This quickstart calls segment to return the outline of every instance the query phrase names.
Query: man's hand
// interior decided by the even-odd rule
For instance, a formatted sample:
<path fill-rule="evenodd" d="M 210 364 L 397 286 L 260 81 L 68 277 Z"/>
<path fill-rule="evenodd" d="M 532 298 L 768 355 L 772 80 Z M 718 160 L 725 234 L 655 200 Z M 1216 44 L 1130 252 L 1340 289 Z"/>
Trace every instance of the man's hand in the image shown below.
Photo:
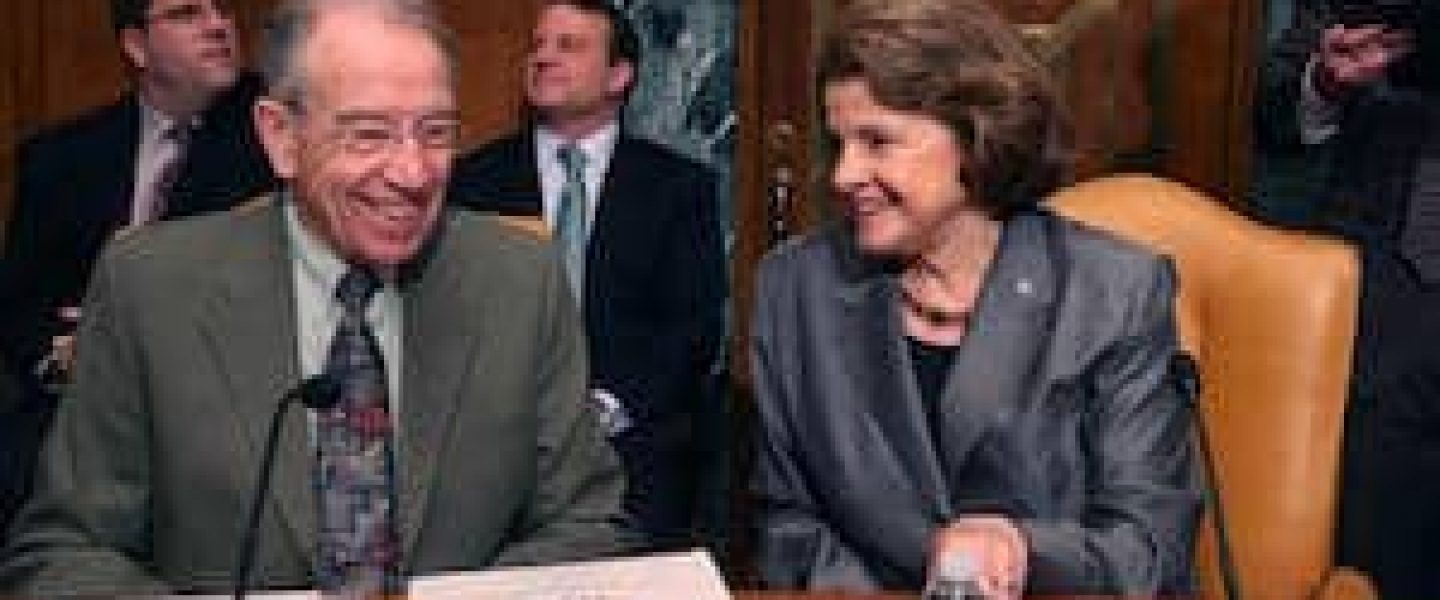
<path fill-rule="evenodd" d="M 1382 25 L 1333 25 L 1324 30 L 1315 57 L 1314 85 L 1316 90 L 1328 100 L 1339 100 L 1354 91 L 1382 81 L 1390 66 L 1411 52 L 1413 48 L 1413 35 L 1410 31 Z"/>
<path fill-rule="evenodd" d="M 47 384 L 57 384 L 69 381 L 74 364 L 75 354 L 75 337 L 73 333 L 62 334 L 51 338 L 51 348 L 37 369 L 37 375 Z M 57 315 L 61 321 L 65 323 L 66 329 L 73 332 L 74 326 L 80 318 L 82 312 L 78 306 L 67 306 L 57 309 Z"/>
<path fill-rule="evenodd" d="M 1028 547 L 1020 530 L 1008 519 L 1002 516 L 976 515 L 958 518 L 937 531 L 933 536 L 930 559 L 930 571 L 934 571 L 946 555 L 963 554 L 972 557 L 979 575 L 981 591 L 988 598 L 1019 599 L 1024 591 L 1028 557 Z"/>

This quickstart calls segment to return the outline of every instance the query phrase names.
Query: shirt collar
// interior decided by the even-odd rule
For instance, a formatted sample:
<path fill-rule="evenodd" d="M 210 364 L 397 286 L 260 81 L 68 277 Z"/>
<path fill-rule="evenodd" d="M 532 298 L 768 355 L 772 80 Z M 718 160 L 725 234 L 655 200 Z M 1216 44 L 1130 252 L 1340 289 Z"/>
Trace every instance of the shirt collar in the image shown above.
<path fill-rule="evenodd" d="M 140 116 L 140 125 L 143 139 L 154 141 L 159 140 L 164 133 L 169 131 L 177 125 L 178 120 L 157 108 L 153 107 L 142 99 L 137 99 Z M 198 115 L 188 120 L 188 128 L 193 131 L 201 125 L 201 119 Z"/>
<path fill-rule="evenodd" d="M 568 143 L 574 143 L 585 154 L 587 169 L 596 168 L 603 169 L 609 162 L 619 137 L 619 123 L 613 120 L 600 128 L 576 140 L 570 140 L 541 125 L 536 128 L 535 142 L 540 153 L 546 162 L 558 162 L 557 154 L 560 147 Z"/>
<path fill-rule="evenodd" d="M 348 269 L 348 265 L 322 240 L 308 229 L 300 219 L 298 209 L 287 192 L 282 192 L 284 213 L 287 229 L 291 243 L 291 252 L 305 278 L 324 290 L 334 290 L 340 279 Z"/>

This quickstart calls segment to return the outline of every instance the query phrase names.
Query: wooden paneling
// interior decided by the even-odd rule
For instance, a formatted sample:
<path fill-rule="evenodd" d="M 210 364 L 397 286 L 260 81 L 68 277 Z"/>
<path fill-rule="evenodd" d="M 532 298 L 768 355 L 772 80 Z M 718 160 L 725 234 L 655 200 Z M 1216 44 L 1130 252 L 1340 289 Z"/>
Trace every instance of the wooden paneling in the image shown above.
<path fill-rule="evenodd" d="M 1012 22 L 1020 24 L 1028 42 L 1051 70 L 1072 114 L 1079 159 L 1078 175 L 1084 177 L 1106 172 L 1118 164 L 1149 166 L 1157 159 L 1150 143 L 1156 113 L 1150 103 L 1147 46 L 1155 30 L 1153 4 L 1147 0 L 1028 0 L 1021 2 L 995 2 L 996 7 Z"/>
<path fill-rule="evenodd" d="M 737 333 L 748 332 L 753 296 L 754 266 L 773 243 L 778 227 L 797 233 L 817 218 L 821 196 L 818 192 L 817 121 L 811 57 L 815 48 L 817 30 L 810 25 L 821 17 L 824 6 L 803 1 L 741 0 L 738 77 L 739 127 L 734 210 L 737 234 L 733 259 L 733 307 Z M 733 335 L 736 380 L 742 387 L 748 385 L 748 338 L 744 335 Z M 783 194 L 783 204 L 774 196 Z"/>
<path fill-rule="evenodd" d="M 15 164 L 15 152 L 19 137 L 18 120 L 21 84 L 19 64 L 24 37 L 14 28 L 9 35 L 0 36 L 0 166 L 0 198 L 0 223 L 7 223 L 13 201 L 15 182 L 15 172 L 9 165 Z M 23 6 L 17 2 L 0 3 L 0 22 L 11 23 L 21 23 Z M 4 227 L 0 227 L 0 248 L 3 248 Z"/>
<path fill-rule="evenodd" d="M 1171 85 L 1167 110 L 1171 112 L 1168 123 L 1173 135 L 1170 152 L 1165 162 L 1164 174 L 1189 183 L 1234 203 L 1245 192 L 1251 148 L 1250 118 L 1262 6 L 1249 0 L 1165 0 L 1174 3 L 1173 69 L 1170 74 Z"/>
<path fill-rule="evenodd" d="M 531 27 L 537 5 L 537 0 L 497 2 L 476 2 L 472 0 L 446 0 L 441 3 L 447 21 L 456 32 L 462 67 L 459 93 L 467 142 L 472 144 L 502 135 L 517 126 L 522 104 L 521 72 L 525 51 L 529 44 Z"/>
<path fill-rule="evenodd" d="M 118 97 L 125 88 L 124 68 L 116 38 L 111 27 L 108 0 L 68 0 L 63 2 L 49 1 L 38 2 L 38 30 L 42 47 L 39 56 L 39 97 L 32 99 L 39 104 L 25 107 L 26 126 L 30 129 L 68 117 Z"/>

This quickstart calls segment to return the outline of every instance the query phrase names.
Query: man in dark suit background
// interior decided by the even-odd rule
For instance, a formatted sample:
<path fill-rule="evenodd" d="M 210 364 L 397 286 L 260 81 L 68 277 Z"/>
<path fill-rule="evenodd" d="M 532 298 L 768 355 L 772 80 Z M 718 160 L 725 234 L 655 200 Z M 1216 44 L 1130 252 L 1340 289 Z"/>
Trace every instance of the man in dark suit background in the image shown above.
<path fill-rule="evenodd" d="M 626 508 L 660 545 L 690 542 L 701 463 L 719 450 L 699 428 L 723 428 L 723 423 L 710 415 L 723 415 L 715 366 L 723 342 L 726 272 L 715 198 L 716 178 L 706 168 L 652 142 L 627 135 L 620 126 L 620 113 L 638 72 L 639 40 L 624 15 L 604 0 L 563 0 L 543 2 L 525 68 L 524 85 L 531 122 L 528 128 L 469 153 L 456 164 L 451 197 L 464 206 L 486 211 L 543 218 L 554 232 L 556 246 L 569 263 L 572 283 L 582 304 L 592 367 L 591 387 L 628 474 Z"/>
<path fill-rule="evenodd" d="M 1257 149 L 1262 167 L 1288 163 L 1300 170 L 1291 177 L 1309 188 L 1287 200 L 1274 195 L 1257 207 L 1275 221 L 1341 234 L 1358 246 L 1362 259 L 1362 287 L 1351 396 L 1347 413 L 1338 560 L 1370 572 L 1385 598 L 1440 597 L 1440 571 L 1435 568 L 1440 546 L 1440 418 L 1440 354 L 1434 349 L 1440 330 L 1440 194 L 1440 4 L 1410 0 L 1315 0 L 1297 6 L 1295 23 L 1272 52 L 1262 76 L 1262 94 L 1257 100 Z"/>
<path fill-rule="evenodd" d="M 23 492 L 36 442 L 46 426 L 56 397 L 42 378 L 62 378 L 70 352 L 69 336 L 92 265 L 102 243 L 120 228 L 223 208 L 270 185 L 272 177 L 250 124 L 249 109 L 260 88 L 258 78 L 240 75 L 236 27 L 224 3 L 218 0 L 111 0 L 112 23 L 131 77 L 132 90 L 124 98 L 25 140 L 19 149 L 16 203 L 0 261 L 0 357 L 23 398 L 15 413 L 4 416 L 0 441 L 0 530 Z"/>

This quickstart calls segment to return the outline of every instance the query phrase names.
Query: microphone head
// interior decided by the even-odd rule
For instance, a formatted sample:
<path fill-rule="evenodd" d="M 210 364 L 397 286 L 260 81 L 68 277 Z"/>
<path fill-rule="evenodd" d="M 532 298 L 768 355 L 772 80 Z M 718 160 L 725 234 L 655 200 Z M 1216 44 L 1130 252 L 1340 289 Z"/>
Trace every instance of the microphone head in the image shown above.
<path fill-rule="evenodd" d="M 304 380 L 301 384 L 297 394 L 301 402 L 308 408 L 314 410 L 326 410 L 332 408 L 339 402 L 340 392 L 340 385 L 336 378 L 328 373 L 320 373 Z"/>

